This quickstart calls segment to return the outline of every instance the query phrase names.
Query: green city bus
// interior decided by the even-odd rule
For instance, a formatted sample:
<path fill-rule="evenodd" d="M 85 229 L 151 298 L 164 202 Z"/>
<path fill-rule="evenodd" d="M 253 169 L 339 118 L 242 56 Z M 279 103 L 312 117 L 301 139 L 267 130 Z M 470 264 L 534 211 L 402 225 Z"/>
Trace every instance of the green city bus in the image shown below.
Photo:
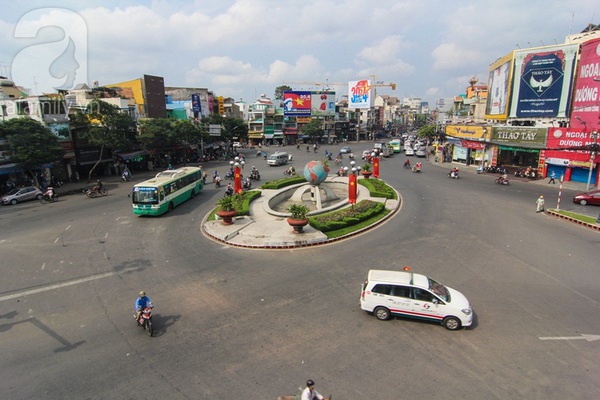
<path fill-rule="evenodd" d="M 135 185 L 132 190 L 133 213 L 137 215 L 161 215 L 198 194 L 203 188 L 203 172 L 201 168 L 197 167 L 184 167 L 172 170 L 168 170 L 158 173 L 155 177 Z"/>
<path fill-rule="evenodd" d="M 401 151 L 401 143 L 399 139 L 394 139 L 389 142 L 389 146 L 390 144 L 392 148 L 394 153 L 400 153 Z"/>

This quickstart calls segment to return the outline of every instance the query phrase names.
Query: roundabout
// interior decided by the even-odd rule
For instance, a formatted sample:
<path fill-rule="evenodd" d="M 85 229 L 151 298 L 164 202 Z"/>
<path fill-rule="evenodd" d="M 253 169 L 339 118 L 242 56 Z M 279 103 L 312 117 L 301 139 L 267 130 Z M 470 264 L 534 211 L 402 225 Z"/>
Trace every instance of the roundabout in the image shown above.
<path fill-rule="evenodd" d="M 323 182 L 324 186 L 311 192 L 310 183 L 299 184 L 277 190 L 269 189 L 258 189 L 262 195 L 251 203 L 249 216 L 239 216 L 234 218 L 234 223 L 230 225 L 224 225 L 220 219 L 207 220 L 211 214 L 206 216 L 202 223 L 202 231 L 208 238 L 231 246 L 255 249 L 287 249 L 309 247 L 337 242 L 357 235 L 381 224 L 393 216 L 401 208 L 401 197 L 397 191 L 397 199 L 389 199 L 371 196 L 368 189 L 361 185 L 357 185 L 357 203 L 363 200 L 369 200 L 382 203 L 389 212 L 385 216 L 369 226 L 360 228 L 346 235 L 333 239 L 329 239 L 326 234 L 308 225 L 303 230 L 301 234 L 295 233 L 287 221 L 288 213 L 284 212 L 285 208 L 277 205 L 293 199 L 307 203 L 313 203 L 309 215 L 352 207 L 348 201 L 347 190 L 344 198 L 341 188 L 348 187 L 348 177 L 329 176 Z M 317 198 L 306 196 L 317 193 L 318 197 L 322 191 L 326 197 L 321 204 L 325 207 L 317 207 Z M 325 200 L 332 196 L 337 196 L 329 201 Z"/>

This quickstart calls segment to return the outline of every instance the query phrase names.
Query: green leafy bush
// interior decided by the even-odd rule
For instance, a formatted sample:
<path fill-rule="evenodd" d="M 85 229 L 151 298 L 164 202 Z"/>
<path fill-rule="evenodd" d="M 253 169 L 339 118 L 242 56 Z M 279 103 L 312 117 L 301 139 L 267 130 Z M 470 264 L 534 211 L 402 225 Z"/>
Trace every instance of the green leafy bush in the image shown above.
<path fill-rule="evenodd" d="M 371 196 L 389 199 L 397 199 L 397 195 L 395 191 L 389 186 L 382 181 L 377 179 L 368 179 L 363 180 L 358 180 L 358 183 L 368 189 Z"/>
<path fill-rule="evenodd" d="M 307 182 L 303 176 L 294 176 L 292 177 L 288 177 L 267 182 L 261 185 L 260 189 L 280 189 L 284 187 L 292 185 Z"/>
<path fill-rule="evenodd" d="M 355 225 L 376 215 L 384 211 L 386 206 L 382 203 L 369 200 L 364 200 L 351 207 L 341 210 L 319 215 L 313 217 L 309 217 L 309 224 L 316 229 L 325 232 L 342 229 L 349 226 Z"/>

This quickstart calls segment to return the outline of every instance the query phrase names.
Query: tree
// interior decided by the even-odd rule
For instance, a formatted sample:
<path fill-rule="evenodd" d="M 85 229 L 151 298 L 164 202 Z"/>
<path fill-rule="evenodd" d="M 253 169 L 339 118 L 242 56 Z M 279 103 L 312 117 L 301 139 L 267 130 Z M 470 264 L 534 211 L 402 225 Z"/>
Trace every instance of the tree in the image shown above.
<path fill-rule="evenodd" d="M 28 170 L 39 168 L 44 164 L 52 163 L 63 158 L 65 151 L 60 145 L 58 138 L 46 127 L 39 122 L 29 118 L 20 118 L 16 119 L 12 119 L 0 124 L 0 136 L 7 140 L 11 148 L 13 155 L 13 160 L 24 168 Z"/>
<path fill-rule="evenodd" d="M 89 171 L 88 180 L 91 181 L 92 173 L 103 158 L 105 148 L 109 148 L 113 151 L 130 149 L 135 142 L 135 121 L 127 114 L 122 112 L 115 106 L 101 100 L 94 100 L 88 104 L 85 115 L 76 118 L 76 123 L 81 124 L 87 124 L 87 129 L 84 129 L 81 135 L 83 139 L 89 143 L 100 147 L 99 159 Z"/>
<path fill-rule="evenodd" d="M 172 124 L 174 139 L 178 142 L 188 144 L 199 144 L 201 140 L 207 137 L 208 133 L 205 131 L 198 125 L 189 120 L 175 120 Z"/>
<path fill-rule="evenodd" d="M 317 143 L 319 138 L 321 138 L 323 134 L 322 121 L 318 119 L 312 119 L 308 124 L 304 125 L 301 129 L 302 134 L 305 135 L 310 136 L 312 142 Z"/>
<path fill-rule="evenodd" d="M 286 85 L 282 85 L 275 88 L 275 92 L 274 93 L 275 99 L 282 100 L 283 100 L 285 91 L 291 91 L 293 90 L 290 86 Z"/>
<path fill-rule="evenodd" d="M 167 148 L 172 147 L 178 144 L 176 131 L 173 126 L 172 120 L 164 118 L 158 119 L 151 119 L 140 121 L 139 134 L 138 139 L 144 149 L 155 154 L 155 164 L 158 164 L 158 157 Z"/>
<path fill-rule="evenodd" d="M 201 127 L 208 132 L 209 128 L 209 125 L 219 125 L 222 127 L 221 132 L 221 138 L 226 141 L 231 143 L 236 137 L 240 140 L 246 140 L 248 136 L 248 127 L 246 122 L 240 118 L 225 118 L 218 114 L 212 114 L 207 117 L 201 119 Z"/>

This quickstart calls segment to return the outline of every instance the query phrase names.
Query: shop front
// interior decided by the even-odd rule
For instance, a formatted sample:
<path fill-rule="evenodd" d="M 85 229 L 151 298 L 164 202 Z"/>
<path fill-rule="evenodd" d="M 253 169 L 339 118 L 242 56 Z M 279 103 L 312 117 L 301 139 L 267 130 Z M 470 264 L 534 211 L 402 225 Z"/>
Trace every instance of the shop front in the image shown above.
<path fill-rule="evenodd" d="M 540 151 L 545 148 L 547 136 L 547 128 L 524 127 L 504 126 L 493 126 L 491 130 L 490 142 L 494 144 L 495 148 L 492 160 L 492 165 L 501 165 L 513 172 L 521 168 L 525 168 L 530 167 L 537 170 L 540 177 L 543 173 L 543 168 L 544 162 L 540 158 Z"/>
<path fill-rule="evenodd" d="M 595 143 L 590 132 L 587 132 L 583 129 L 569 127 L 567 128 L 550 128 L 549 130 L 546 149 L 543 153 L 543 158 L 546 166 L 545 171 L 545 176 L 554 172 L 557 177 L 563 177 L 563 181 L 572 181 L 576 182 L 587 183 L 589 179 L 592 186 L 598 186 L 600 176 L 599 172 L 600 166 L 600 156 L 596 154 L 590 175 L 591 152 L 588 148 Z"/>
<path fill-rule="evenodd" d="M 446 154 L 451 157 L 451 161 L 468 165 L 479 165 L 488 163 L 491 158 L 491 147 L 486 146 L 486 142 L 490 131 L 489 127 L 485 126 L 463 125 L 447 125 L 445 132 L 450 147 L 443 149 L 442 157 Z M 436 151 L 436 158 L 440 158 L 439 151 Z M 490 151 L 489 157 L 486 151 Z"/>

